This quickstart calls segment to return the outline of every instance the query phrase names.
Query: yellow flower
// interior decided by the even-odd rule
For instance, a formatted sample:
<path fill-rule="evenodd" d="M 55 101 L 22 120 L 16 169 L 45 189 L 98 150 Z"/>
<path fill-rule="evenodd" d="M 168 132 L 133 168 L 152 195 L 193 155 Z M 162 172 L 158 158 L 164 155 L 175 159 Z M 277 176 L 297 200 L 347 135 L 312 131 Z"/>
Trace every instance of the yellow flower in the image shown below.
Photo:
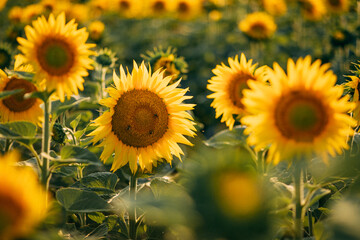
<path fill-rule="evenodd" d="M 142 16 L 143 15 L 142 4 L 139 3 L 139 2 L 132 0 L 115 0 L 115 8 L 120 15 L 127 18 L 137 18 Z"/>
<path fill-rule="evenodd" d="M 73 20 L 65 24 L 65 14 L 61 13 L 56 19 L 52 13 L 47 21 L 44 16 L 39 17 L 36 21 L 33 21 L 33 27 L 29 26 L 24 27 L 27 39 L 21 38 L 16 38 L 20 44 L 19 48 L 22 52 L 29 63 L 33 65 L 35 72 L 35 79 L 39 81 L 44 81 L 48 91 L 56 90 L 56 92 L 61 101 L 64 101 L 65 95 L 78 94 L 78 89 L 83 90 L 83 77 L 88 75 L 87 69 L 92 69 L 90 55 L 95 53 L 88 49 L 95 46 L 95 44 L 85 44 L 88 34 L 85 28 L 77 29 L 77 25 Z"/>
<path fill-rule="evenodd" d="M 8 17 L 9 20 L 14 23 L 18 23 L 22 21 L 21 20 L 23 15 L 23 8 L 22 8 L 18 6 L 15 6 L 13 7 L 9 10 Z"/>
<path fill-rule="evenodd" d="M 209 81 L 207 88 L 208 89 L 214 92 L 207 97 L 214 99 L 210 106 L 215 107 L 216 115 L 216 119 L 222 115 L 221 122 L 225 122 L 231 131 L 235 122 L 233 115 L 239 115 L 240 117 L 245 114 L 243 103 L 241 102 L 243 97 L 243 90 L 248 88 L 248 80 L 253 79 L 251 80 L 264 81 L 261 69 L 255 69 L 257 64 L 252 64 L 252 60 L 247 61 L 245 55 L 241 53 L 240 62 L 238 56 L 235 56 L 235 59 L 229 58 L 228 60 L 230 67 L 226 66 L 223 62 L 221 65 L 217 65 L 213 72 L 215 75 Z"/>
<path fill-rule="evenodd" d="M 165 70 L 164 73 L 164 77 L 170 76 L 175 79 L 176 78 L 179 76 L 180 72 L 176 67 L 174 62 L 175 58 L 174 54 L 170 54 L 169 56 L 164 56 L 160 58 L 155 62 L 154 67 L 154 71 L 158 70 L 159 69 Z"/>
<path fill-rule="evenodd" d="M 272 15 L 276 16 L 280 16 L 285 14 L 287 10 L 287 6 L 285 1 L 283 0 L 262 0 L 262 4 L 265 10 Z"/>
<path fill-rule="evenodd" d="M 97 17 L 101 15 L 103 13 L 111 9 L 113 6 L 112 2 L 108 0 L 91 0 L 87 2 L 87 4 L 92 11 L 92 17 Z"/>
<path fill-rule="evenodd" d="M 276 23 L 274 21 L 273 17 L 268 14 L 264 12 L 256 12 L 254 13 L 248 14 L 244 20 L 240 21 L 238 25 L 239 29 L 245 33 L 249 37 L 257 40 L 261 40 L 270 38 L 274 33 L 276 31 L 277 27 Z"/>
<path fill-rule="evenodd" d="M 255 145 L 255 149 L 259 150 L 270 145 L 268 156 L 268 160 L 277 163 L 282 160 L 291 160 L 291 158 L 309 158 L 315 154 L 321 156 L 326 163 L 328 154 L 334 156 L 341 153 L 343 148 L 348 148 L 347 138 L 354 133 L 352 127 L 357 122 L 347 114 L 355 105 L 349 102 L 347 97 L 341 97 L 344 89 L 340 86 L 335 86 L 336 78 L 332 71 L 328 71 L 330 64 L 321 65 L 320 59 L 311 64 L 311 57 L 299 58 L 296 63 L 289 58 L 287 68 L 287 75 L 276 62 L 273 70 L 268 70 L 268 77 L 270 81 L 270 86 L 254 81 L 248 81 L 250 89 L 244 91 L 243 103 L 249 115 L 243 117 L 241 122 L 247 126 L 245 133 L 249 134 L 248 141 L 249 145 Z"/>
<path fill-rule="evenodd" d="M 304 15 L 308 20 L 315 21 L 321 20 L 326 13 L 326 9 L 324 4 L 323 1 L 315 0 L 300 0 L 302 11 Z"/>
<path fill-rule="evenodd" d="M 349 0 L 325 0 L 325 3 L 329 11 L 335 13 L 343 13 L 348 11 L 349 7 Z"/>
<path fill-rule="evenodd" d="M 186 20 L 195 18 L 196 17 L 201 14 L 202 10 L 202 1 L 200 0 L 172 0 L 170 1 L 171 5 L 171 11 L 175 12 L 178 18 Z"/>
<path fill-rule="evenodd" d="M 24 94 L 33 92 L 38 90 L 37 86 L 30 82 L 24 79 L 19 78 L 15 75 L 10 77 L 6 75 L 7 74 L 0 69 L 0 91 L 7 91 L 19 89 L 24 89 L 24 91 L 4 99 L 0 99 L 0 122 L 22 121 L 29 121 L 34 123 L 38 125 L 41 125 L 43 118 L 43 111 L 40 106 L 42 102 L 39 98 L 34 98 L 24 99 Z M 24 60 L 22 55 L 18 55 L 14 58 L 16 58 L 14 70 L 17 71 L 29 72 L 33 72 L 33 68 L 29 64 L 24 64 Z"/>
<path fill-rule="evenodd" d="M 62 9 L 58 9 L 59 14 L 60 13 L 64 10 L 65 14 L 69 20 L 74 19 L 79 23 L 83 23 L 87 21 L 88 21 L 90 14 L 90 10 L 88 6 L 84 4 L 74 4 L 68 3 L 66 7 L 66 5 L 61 5 L 63 6 Z"/>
<path fill-rule="evenodd" d="M 120 68 L 120 78 L 114 73 L 114 81 L 115 87 L 108 88 L 109 97 L 100 101 L 102 105 L 109 107 L 109 111 L 106 112 L 94 121 L 94 125 L 99 127 L 89 135 L 94 136 L 93 140 L 94 143 L 104 138 L 102 145 L 104 149 L 100 157 L 105 162 L 115 150 L 115 155 L 113 164 L 111 170 L 115 171 L 128 163 L 132 172 L 136 172 L 139 164 L 142 170 L 152 171 L 152 165 L 157 166 L 157 161 L 162 161 L 161 157 L 170 163 L 174 155 L 179 158 L 183 153 L 178 143 L 192 145 L 183 135 L 191 136 L 195 135 L 195 130 L 191 115 L 185 111 L 192 109 L 194 105 L 181 103 L 185 100 L 192 97 L 183 95 L 189 90 L 177 88 L 181 80 L 171 85 L 167 85 L 171 81 L 171 77 L 167 77 L 163 78 L 162 72 L 157 71 L 152 74 L 150 69 L 149 72 L 143 62 L 139 68 L 135 62 L 132 72 L 126 74 L 122 66 Z"/>
<path fill-rule="evenodd" d="M 99 21 L 92 21 L 88 27 L 89 33 L 90 38 L 95 41 L 100 40 L 102 36 L 105 29 L 105 26 L 103 22 Z"/>
<path fill-rule="evenodd" d="M 149 15 L 152 16 L 157 17 L 168 14 L 170 11 L 171 5 L 171 1 L 165 0 L 147 0 L 146 3 L 146 8 L 144 8 L 149 10 Z"/>
<path fill-rule="evenodd" d="M 354 92 L 352 100 L 356 105 L 354 109 L 353 110 L 353 117 L 356 121 L 357 119 L 357 125 L 359 125 L 360 121 L 360 93 L 359 95 L 360 85 L 359 86 L 360 79 L 356 76 L 349 76 L 351 80 L 346 83 L 345 86 L 346 87 L 350 87 L 348 88 L 354 89 Z"/>
<path fill-rule="evenodd" d="M 37 177 L 33 170 L 28 168 L 20 168 L 14 166 L 21 156 L 16 152 L 12 152 L 0 157 L 0 237 L 2 239 L 12 239 L 25 236 L 31 232 L 37 224 L 43 220 L 46 214 L 46 193 L 38 181 Z"/>
<path fill-rule="evenodd" d="M 22 23 L 29 23 L 38 16 L 43 13 L 45 9 L 43 7 L 41 4 L 30 4 L 32 5 L 28 5 L 24 8 L 23 8 L 21 20 Z"/>
<path fill-rule="evenodd" d="M 222 19 L 223 16 L 221 12 L 217 10 L 213 10 L 211 11 L 210 11 L 208 15 L 211 20 L 214 21 L 220 21 L 218 20 Z"/>
<path fill-rule="evenodd" d="M 7 0 L 0 0 L 0 11 L 4 8 L 7 2 Z"/>

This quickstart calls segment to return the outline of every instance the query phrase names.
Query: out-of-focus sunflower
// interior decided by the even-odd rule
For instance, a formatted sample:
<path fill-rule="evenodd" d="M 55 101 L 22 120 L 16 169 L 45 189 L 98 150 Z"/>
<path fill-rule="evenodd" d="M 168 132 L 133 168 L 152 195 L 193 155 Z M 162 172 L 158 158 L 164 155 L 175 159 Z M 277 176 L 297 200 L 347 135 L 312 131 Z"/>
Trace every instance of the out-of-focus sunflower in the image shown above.
<path fill-rule="evenodd" d="M 44 13 L 44 9 L 45 10 L 41 4 L 33 4 L 29 5 L 28 4 L 25 8 L 24 6 L 22 13 L 21 22 L 27 24 L 29 23 L 37 17 L 43 13 Z"/>
<path fill-rule="evenodd" d="M 240 30 L 246 34 L 249 37 L 255 40 L 262 40 L 270 38 L 273 35 L 277 28 L 277 26 L 272 16 L 264 12 L 256 12 L 247 15 L 246 18 L 239 22 L 238 26 Z"/>
<path fill-rule="evenodd" d="M 207 97 L 214 99 L 210 106 L 215 107 L 216 115 L 216 119 L 222 115 L 221 122 L 225 122 L 231 131 L 235 122 L 233 115 L 238 115 L 239 118 L 245 113 L 242 101 L 243 95 L 242 91 L 248 88 L 248 80 L 264 81 L 263 71 L 260 69 L 255 69 L 257 64 L 252 64 L 252 60 L 247 61 L 245 55 L 241 53 L 240 62 L 238 56 L 228 59 L 230 67 L 226 66 L 223 62 L 221 65 L 217 65 L 213 72 L 215 75 L 209 81 L 207 88 L 208 89 L 214 92 Z"/>
<path fill-rule="evenodd" d="M 356 121 L 357 119 L 357 124 L 359 127 L 360 121 L 360 84 L 360 80 L 357 73 L 356 75 L 348 76 L 350 79 L 350 81 L 347 81 L 344 85 L 344 89 L 349 93 L 351 93 L 352 97 L 352 103 L 353 101 L 356 105 L 354 109 L 353 110 L 353 117 Z M 358 69 L 359 72 L 359 67 L 356 63 L 355 67 Z"/>
<path fill-rule="evenodd" d="M 18 6 L 14 6 L 9 10 L 8 14 L 8 18 L 11 22 L 16 24 L 21 22 L 23 14 L 23 8 Z"/>
<path fill-rule="evenodd" d="M 7 0 L 0 0 L 0 11 L 4 8 L 7 2 Z"/>
<path fill-rule="evenodd" d="M 5 155 L 0 157 L 0 235 L 1 239 L 13 239 L 26 236 L 43 220 L 46 214 L 46 193 L 40 184 L 36 175 L 32 169 L 15 167 L 15 163 L 20 159 L 20 155 L 16 152 L 10 152 Z"/>
<path fill-rule="evenodd" d="M 92 69 L 92 60 L 89 56 L 95 53 L 89 49 L 95 46 L 95 44 L 85 44 L 88 34 L 85 28 L 77 29 L 77 24 L 72 20 L 66 24 L 65 21 L 65 14 L 61 13 L 56 19 L 52 13 L 47 21 L 43 15 L 33 22 L 33 27 L 29 26 L 24 27 L 27 39 L 21 38 L 17 39 L 20 44 L 19 48 L 22 52 L 29 63 L 34 66 L 35 75 L 35 79 L 39 81 L 44 81 L 48 91 L 56 90 L 56 92 L 61 101 L 64 101 L 65 95 L 78 94 L 78 89 L 83 90 L 83 77 L 88 75 L 87 69 Z"/>
<path fill-rule="evenodd" d="M 171 5 L 171 11 L 175 13 L 178 18 L 186 20 L 195 18 L 196 17 L 200 15 L 203 9 L 202 2 L 201 0 L 172 0 L 170 1 Z"/>
<path fill-rule="evenodd" d="M 103 22 L 96 20 L 91 22 L 88 27 L 89 35 L 90 39 L 96 42 L 97 42 L 102 39 L 105 28 L 105 24 Z"/>
<path fill-rule="evenodd" d="M 88 7 L 89 7 L 92 14 L 92 16 L 97 17 L 104 13 L 105 12 L 110 10 L 110 9 L 114 7 L 112 1 L 106 0 L 91 0 L 87 2 Z"/>
<path fill-rule="evenodd" d="M 321 20 L 326 13 L 326 8 L 323 1 L 315 0 L 300 0 L 301 7 L 302 13 L 303 13 L 305 18 L 312 21 L 317 21 Z"/>
<path fill-rule="evenodd" d="M 69 7 L 62 10 L 61 12 L 64 11 L 66 16 L 68 20 L 74 19 L 79 23 L 83 23 L 88 21 L 90 16 L 90 10 L 88 6 L 84 4 L 70 4 L 69 2 Z"/>
<path fill-rule="evenodd" d="M 20 89 L 23 89 L 23 91 L 4 99 L 0 99 L 0 122 L 22 121 L 29 121 L 34 123 L 40 126 L 43 118 L 43 111 L 40 105 L 42 102 L 39 98 L 34 98 L 24 99 L 24 94 L 33 92 L 38 90 L 37 86 L 29 81 L 15 75 L 13 76 L 9 76 L 4 72 L 0 69 L 0 91 L 8 91 Z M 28 72 L 32 72 L 33 70 L 31 66 L 27 64 L 24 64 L 22 55 L 17 55 L 16 58 L 14 70 L 17 71 Z"/>
<path fill-rule="evenodd" d="M 137 0 L 114 0 L 114 3 L 115 9 L 122 17 L 131 18 L 136 18 L 143 17 L 144 14 L 145 16 L 143 9 L 142 10 L 143 4 L 144 3 L 140 4 Z"/>
<path fill-rule="evenodd" d="M 341 13 L 347 12 L 349 8 L 349 0 L 324 0 L 328 10 L 330 11 L 328 12 L 336 13 L 340 14 Z"/>
<path fill-rule="evenodd" d="M 348 137 L 353 134 L 352 128 L 357 122 L 346 114 L 354 107 L 353 103 L 348 102 L 349 97 L 341 97 L 344 89 L 340 86 L 334 86 L 336 82 L 336 76 L 332 71 L 328 71 L 329 64 L 321 65 L 320 59 L 311 64 L 311 57 L 299 58 L 295 64 L 290 58 L 287 67 L 287 75 L 276 62 L 273 70 L 268 71 L 270 85 L 265 85 L 259 82 L 253 81 L 248 82 L 250 89 L 244 91 L 243 103 L 249 114 L 240 121 L 247 126 L 245 133 L 249 134 L 248 143 L 255 146 L 256 151 L 269 146 L 268 160 L 277 163 L 281 160 L 308 158 L 315 154 L 321 156 L 325 163 L 329 154 L 333 156 L 341 153 L 344 148 L 348 148 L 347 141 Z"/>
<path fill-rule="evenodd" d="M 272 15 L 276 16 L 280 16 L 285 14 L 287 10 L 287 6 L 285 1 L 283 0 L 262 0 L 262 4 L 265 10 L 266 11 Z"/>
<path fill-rule="evenodd" d="M 100 100 L 99 102 L 110 109 L 95 120 L 93 125 L 99 127 L 89 135 L 94 137 L 92 141 L 95 142 L 104 139 L 101 145 L 104 149 L 100 157 L 105 162 L 115 150 L 115 155 L 111 170 L 114 171 L 129 163 L 130 168 L 133 173 L 137 171 L 139 163 L 141 169 L 151 172 L 153 165 L 157 167 L 157 162 L 162 158 L 171 163 L 174 154 L 178 159 L 183 152 L 177 143 L 192 145 L 183 135 L 191 136 L 195 135 L 195 130 L 191 115 L 185 111 L 192 109 L 194 105 L 181 103 L 185 100 L 192 97 L 183 95 L 189 90 L 177 88 L 181 80 L 169 86 L 168 84 L 172 77 L 167 77 L 163 78 L 162 72 L 157 71 L 152 74 L 150 70 L 148 71 L 143 62 L 139 68 L 135 62 L 132 72 L 126 74 L 121 65 L 120 70 L 120 78 L 114 73 L 114 81 L 115 87 L 108 88 L 109 98 Z"/>
<path fill-rule="evenodd" d="M 146 9 L 150 10 L 148 15 L 155 17 L 158 17 L 168 15 L 171 9 L 171 1 L 163 0 L 147 0 L 146 3 Z"/>

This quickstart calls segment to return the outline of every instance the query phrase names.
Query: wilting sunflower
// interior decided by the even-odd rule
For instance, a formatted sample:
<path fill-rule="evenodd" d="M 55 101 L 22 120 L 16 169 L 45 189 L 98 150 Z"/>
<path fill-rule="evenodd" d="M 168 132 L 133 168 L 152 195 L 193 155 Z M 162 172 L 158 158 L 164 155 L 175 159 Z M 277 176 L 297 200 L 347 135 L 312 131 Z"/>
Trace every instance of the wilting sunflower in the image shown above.
<path fill-rule="evenodd" d="M 83 90 L 83 77 L 88 75 L 87 69 L 92 69 L 90 55 L 95 53 L 89 49 L 95 46 L 95 44 L 85 44 L 88 34 L 85 28 L 77 29 L 77 24 L 72 20 L 66 24 L 65 21 L 65 14 L 61 13 L 56 19 L 52 13 L 47 21 L 43 15 L 33 22 L 33 27 L 29 26 L 24 27 L 27 39 L 21 38 L 16 38 L 20 44 L 19 48 L 22 52 L 29 63 L 34 66 L 35 74 L 35 79 L 39 81 L 45 81 L 46 85 L 48 91 L 56 90 L 57 94 L 61 101 L 64 101 L 65 95 L 78 94 L 78 89 Z"/>
<path fill-rule="evenodd" d="M 256 12 L 247 15 L 246 18 L 239 22 L 238 26 L 240 30 L 244 32 L 247 36 L 255 40 L 262 40 L 270 38 L 273 35 L 277 28 L 277 26 L 272 16 L 264 12 Z"/>
<path fill-rule="evenodd" d="M 209 83 L 206 88 L 214 92 L 207 97 L 214 99 L 210 106 L 215 107 L 216 115 L 216 119 L 222 115 L 221 122 L 225 122 L 231 131 L 235 122 L 233 115 L 239 115 L 240 118 L 245 113 L 242 101 L 243 95 L 242 91 L 248 88 L 248 80 L 264 81 L 264 77 L 262 69 L 255 69 L 257 64 L 252 64 L 252 60 L 247 61 L 245 55 L 241 53 L 240 62 L 238 56 L 228 59 L 230 67 L 226 66 L 223 62 L 222 65 L 217 65 L 213 72 L 215 75 L 209 81 Z"/>
<path fill-rule="evenodd" d="M 285 0 L 262 0 L 262 4 L 265 10 L 272 15 L 279 16 L 280 16 L 286 13 L 287 9 L 287 6 Z"/>
<path fill-rule="evenodd" d="M 357 119 L 357 125 L 359 125 L 360 121 L 360 93 L 359 95 L 360 87 L 360 83 L 359 85 L 360 79 L 356 76 L 349 76 L 349 77 L 351 80 L 344 84 L 344 88 L 347 89 L 351 90 L 351 92 L 353 92 L 352 100 L 356 105 L 354 109 L 353 110 L 353 117 L 356 121 Z"/>
<path fill-rule="evenodd" d="M 329 11 L 329 12 L 336 13 L 340 13 L 347 12 L 349 8 L 349 0 L 325 0 L 325 3 Z"/>
<path fill-rule="evenodd" d="M 46 194 L 39 182 L 36 175 L 32 169 L 16 167 L 14 165 L 20 158 L 19 154 L 15 152 L 12 152 L 0 157 L 0 237 L 2 239 L 12 239 L 25 236 L 30 233 L 37 224 L 42 221 L 46 214 Z"/>
<path fill-rule="evenodd" d="M 348 148 L 347 138 L 354 133 L 351 127 L 355 125 L 356 121 L 346 114 L 354 107 L 353 103 L 348 102 L 349 97 L 341 97 L 344 89 L 340 86 L 334 86 L 336 82 L 336 76 L 329 70 L 329 64 L 321 65 L 320 59 L 311 64 L 311 57 L 301 58 L 295 63 L 289 58 L 286 74 L 276 62 L 273 70 L 269 70 L 268 75 L 271 85 L 265 85 L 259 82 L 253 81 L 248 82 L 250 89 L 244 91 L 243 103 L 249 115 L 243 117 L 241 122 L 247 126 L 245 133 L 249 134 L 248 143 L 255 146 L 257 150 L 270 146 L 268 160 L 277 163 L 281 160 L 287 160 L 311 157 L 315 154 L 321 156 L 326 163 L 328 154 L 333 156 L 337 153 L 341 153 L 343 148 Z"/>
<path fill-rule="evenodd" d="M 115 87 L 108 88 L 109 97 L 99 102 L 110 109 L 94 121 L 94 125 L 99 127 L 89 135 L 94 136 L 93 140 L 94 143 L 104 138 L 102 145 L 104 149 L 100 157 L 105 162 L 115 150 L 115 155 L 113 164 L 111 170 L 114 171 L 128 163 L 133 173 L 136 172 L 139 164 L 142 170 L 152 171 L 152 165 L 156 166 L 158 161 L 162 158 L 171 163 L 172 155 L 179 157 L 183 153 L 178 143 L 192 145 L 183 135 L 191 136 L 195 135 L 195 130 L 191 115 L 185 111 L 192 109 L 194 105 L 181 102 L 192 97 L 184 96 L 188 89 L 181 89 L 176 87 L 180 84 L 180 80 L 171 85 L 167 85 L 171 81 L 171 77 L 167 77 L 163 78 L 162 72 L 157 71 L 152 74 L 150 69 L 149 72 L 143 62 L 139 68 L 135 62 L 132 73 L 125 73 L 124 69 L 120 66 L 120 78 L 114 73 L 114 79 Z"/>
<path fill-rule="evenodd" d="M 312 21 L 317 21 L 321 20 L 326 13 L 326 9 L 323 1 L 315 0 L 300 0 L 302 12 L 305 18 Z"/>
<path fill-rule="evenodd" d="M 23 89 L 23 91 L 4 99 L 0 99 L 0 122 L 22 121 L 29 121 L 39 125 L 41 124 L 43 117 L 43 111 L 40 106 L 42 102 L 39 98 L 34 98 L 24 99 L 24 94 L 33 92 L 38 90 L 37 86 L 31 82 L 15 75 L 13 76 L 9 76 L 4 72 L 0 69 L 0 91 L 9 91 L 19 89 Z M 32 72 L 33 70 L 31 66 L 23 64 L 23 60 L 21 54 L 20 57 L 16 56 L 14 71 Z"/>

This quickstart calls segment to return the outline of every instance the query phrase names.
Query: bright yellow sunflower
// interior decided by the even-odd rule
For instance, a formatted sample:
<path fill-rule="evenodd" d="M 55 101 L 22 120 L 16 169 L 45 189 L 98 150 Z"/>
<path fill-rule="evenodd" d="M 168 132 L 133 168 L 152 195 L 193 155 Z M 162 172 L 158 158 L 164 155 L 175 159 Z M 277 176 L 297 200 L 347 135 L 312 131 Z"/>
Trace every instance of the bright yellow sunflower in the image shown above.
<path fill-rule="evenodd" d="M 264 81 L 263 67 L 255 70 L 257 64 L 252 64 L 252 60 L 247 61 L 245 55 L 242 53 L 239 61 L 238 55 L 233 58 L 229 58 L 228 60 L 230 67 L 226 66 L 223 62 L 221 65 L 217 65 L 213 72 L 215 75 L 209 81 L 207 88 L 208 89 L 214 92 L 207 97 L 214 99 L 210 106 L 215 107 L 216 114 L 216 118 L 219 118 L 222 114 L 221 122 L 225 122 L 231 131 L 235 122 L 233 115 L 237 115 L 240 117 L 245 114 L 244 107 L 241 101 L 242 101 L 243 95 L 242 91 L 248 88 L 248 80 Z"/>
<path fill-rule="evenodd" d="M 277 26 L 272 16 L 264 12 L 253 12 L 255 13 L 248 14 L 245 19 L 239 22 L 238 26 L 240 30 L 246 34 L 249 37 L 256 40 L 262 40 L 270 38 L 273 35 L 277 28 Z"/>
<path fill-rule="evenodd" d="M 14 167 L 15 163 L 20 159 L 20 155 L 16 152 L 12 152 L 0 157 L 0 239 L 14 239 L 19 237 L 23 237 L 30 233 L 39 222 L 43 220 L 46 214 L 46 193 L 38 181 L 37 176 L 32 169 L 26 168 Z"/>
<path fill-rule="evenodd" d="M 322 19 L 326 13 L 326 8 L 323 1 L 315 0 L 300 0 L 302 11 L 303 14 L 306 19 L 313 21 L 318 21 Z"/>
<path fill-rule="evenodd" d="M 96 20 L 91 22 L 88 27 L 90 39 L 97 41 L 101 39 L 103 35 L 105 28 L 105 24 L 103 22 Z"/>
<path fill-rule="evenodd" d="M 357 125 L 359 125 L 360 123 L 360 96 L 359 92 L 360 88 L 360 83 L 359 85 L 360 79 L 356 76 L 349 76 L 351 80 L 349 81 L 344 85 L 345 87 L 353 89 L 354 93 L 352 99 L 352 100 L 356 105 L 354 109 L 353 110 L 353 117 L 356 121 L 357 119 Z"/>
<path fill-rule="evenodd" d="M 287 10 L 287 6 L 285 0 L 262 0 L 262 4 L 265 10 L 272 15 L 276 16 L 280 16 L 285 14 Z"/>
<path fill-rule="evenodd" d="M 329 11 L 333 13 L 343 13 L 348 11 L 349 7 L 349 0 L 325 0 L 325 3 Z"/>
<path fill-rule="evenodd" d="M 200 15 L 203 9 L 202 2 L 201 0 L 170 0 L 171 8 L 170 6 L 171 11 L 175 13 L 177 17 L 181 19 L 186 20 L 192 19 Z"/>
<path fill-rule="evenodd" d="M 115 155 L 111 170 L 114 171 L 128 163 L 132 172 L 136 172 L 139 164 L 142 170 L 146 169 L 150 173 L 153 165 L 157 167 L 157 161 L 162 161 L 161 157 L 171 164 L 172 155 L 179 157 L 183 152 L 177 143 L 192 145 L 183 135 L 191 136 L 195 135 L 194 123 L 190 114 L 185 111 L 193 109 L 194 104 L 184 104 L 183 101 L 192 97 L 184 96 L 188 89 L 181 89 L 176 87 L 180 84 L 180 80 L 173 84 L 168 85 L 172 78 L 168 77 L 163 78 L 163 74 L 160 70 L 153 73 L 152 75 L 143 62 L 139 68 L 135 62 L 132 72 L 126 74 L 122 66 L 120 68 L 120 78 L 114 73 L 114 81 L 115 87 L 108 88 L 109 97 L 100 101 L 104 106 L 109 107 L 109 111 L 106 112 L 94 121 L 93 125 L 99 127 L 89 135 L 94 137 L 92 141 L 95 143 L 100 140 L 104 139 L 101 145 L 104 149 L 100 157 L 105 162 L 115 150 Z"/>
<path fill-rule="evenodd" d="M 77 29 L 77 24 L 72 20 L 66 24 L 65 21 L 65 14 L 61 13 L 56 19 L 52 13 L 47 21 L 43 15 L 33 22 L 33 27 L 29 26 L 24 27 L 27 39 L 21 38 L 16 38 L 20 44 L 19 48 L 22 52 L 29 63 L 34 66 L 35 74 L 35 79 L 39 81 L 45 81 L 46 86 L 48 91 L 55 90 L 61 101 L 64 101 L 65 95 L 78 94 L 78 89 L 83 90 L 83 77 L 88 75 L 88 69 L 92 69 L 92 61 L 89 56 L 95 53 L 89 49 L 96 46 L 93 44 L 85 44 L 88 34 L 85 28 Z"/>
<path fill-rule="evenodd" d="M 270 85 L 266 85 L 256 81 L 248 81 L 249 89 L 244 91 L 243 103 L 249 115 L 243 117 L 241 122 L 247 126 L 245 133 L 249 134 L 248 141 L 249 145 L 255 145 L 255 149 L 259 150 L 271 145 L 269 149 L 268 160 L 277 163 L 282 160 L 298 159 L 311 157 L 315 154 L 321 156 L 326 163 L 328 154 L 333 156 L 337 153 L 341 153 L 343 148 L 348 148 L 347 141 L 348 137 L 354 133 L 352 128 L 357 122 L 347 114 L 355 105 L 348 101 L 349 97 L 341 97 L 344 89 L 340 86 L 334 86 L 336 82 L 336 75 L 329 69 L 329 64 L 321 65 L 320 59 L 311 64 L 311 56 L 305 58 L 299 58 L 295 64 L 293 60 L 288 59 L 287 75 L 276 62 L 273 69 L 268 70 Z"/>
<path fill-rule="evenodd" d="M 7 0 L 0 0 L 0 11 L 5 7 Z"/>
<path fill-rule="evenodd" d="M 130 18 L 137 18 L 141 17 L 145 14 L 142 8 L 143 7 L 143 3 L 139 3 L 139 1 L 137 0 L 115 0 L 115 8 L 119 14 L 123 17 Z"/>
<path fill-rule="evenodd" d="M 166 15 L 170 12 L 171 5 L 171 1 L 165 0 L 147 0 L 146 3 L 146 8 L 144 9 L 148 9 L 149 13 L 147 14 L 154 17 L 158 17 Z"/>
<path fill-rule="evenodd" d="M 40 105 L 42 102 L 39 98 L 34 98 L 24 99 L 24 94 L 27 93 L 33 92 L 38 90 L 38 87 L 34 84 L 26 80 L 16 76 L 9 77 L 6 73 L 0 70 L 0 91 L 7 91 L 19 89 L 23 89 L 23 91 L 17 94 L 11 96 L 7 98 L 0 100 L 0 122 L 25 121 L 29 121 L 34 123 L 40 126 L 43 119 L 43 111 Z M 22 55 L 17 55 L 16 57 L 14 70 L 17 71 L 30 72 L 34 72 L 31 66 L 27 64 L 24 64 Z"/>
<path fill-rule="evenodd" d="M 21 22 L 27 24 L 28 24 L 37 17 L 42 14 L 45 10 L 41 4 L 30 4 L 32 5 L 27 5 L 27 6 L 23 8 L 21 19 Z"/>

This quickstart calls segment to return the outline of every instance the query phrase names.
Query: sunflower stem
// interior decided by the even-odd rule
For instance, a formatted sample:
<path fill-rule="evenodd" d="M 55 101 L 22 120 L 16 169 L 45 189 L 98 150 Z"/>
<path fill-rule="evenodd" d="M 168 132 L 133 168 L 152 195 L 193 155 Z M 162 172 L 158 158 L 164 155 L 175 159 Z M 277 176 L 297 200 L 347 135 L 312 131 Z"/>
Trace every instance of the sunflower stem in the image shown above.
<path fill-rule="evenodd" d="M 308 209 L 308 213 L 309 229 L 309 235 L 310 237 L 313 236 L 313 227 L 312 216 L 312 212 L 310 208 Z"/>
<path fill-rule="evenodd" d="M 104 92 L 105 92 L 106 84 L 105 80 L 107 68 L 103 68 L 102 66 L 100 72 L 101 76 L 101 80 L 100 78 L 101 82 L 100 97 L 100 99 L 103 99 L 105 95 Z"/>
<path fill-rule="evenodd" d="M 131 175 L 129 184 L 130 190 L 130 200 L 134 205 L 134 207 L 133 208 L 129 210 L 129 238 L 133 240 L 136 240 L 137 229 L 136 226 L 136 204 L 135 206 L 137 187 L 137 179 L 135 175 L 136 174 L 132 175 Z"/>
<path fill-rule="evenodd" d="M 303 239 L 303 208 L 302 201 L 304 192 L 303 175 L 303 165 L 302 160 L 297 159 L 294 163 L 294 185 L 295 189 L 294 206 L 295 206 L 294 213 L 294 220 L 295 240 L 299 240 Z"/>
<path fill-rule="evenodd" d="M 43 124 L 42 141 L 42 152 L 47 154 L 48 156 L 50 152 L 50 136 L 51 138 L 50 129 L 50 118 L 51 106 L 51 102 L 49 98 L 47 98 L 44 102 L 44 120 Z M 41 177 L 41 182 L 45 187 L 46 191 L 48 191 L 49 187 L 49 175 L 50 177 L 49 168 L 49 159 L 46 157 L 42 156 Z"/>

